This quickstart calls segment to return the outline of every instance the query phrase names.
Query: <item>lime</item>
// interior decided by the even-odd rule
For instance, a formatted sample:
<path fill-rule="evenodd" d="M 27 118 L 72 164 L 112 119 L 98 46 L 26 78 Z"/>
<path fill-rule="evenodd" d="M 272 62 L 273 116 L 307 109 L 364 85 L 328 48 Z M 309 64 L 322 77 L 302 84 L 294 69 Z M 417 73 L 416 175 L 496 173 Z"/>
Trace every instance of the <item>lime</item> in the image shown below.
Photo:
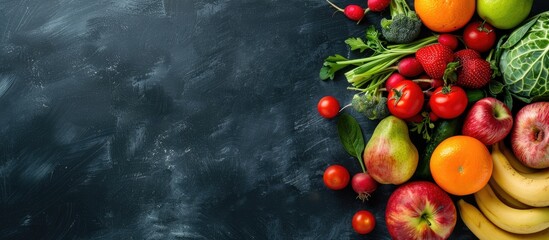
<path fill-rule="evenodd" d="M 491 25 L 499 29 L 510 29 L 515 27 L 521 23 L 529 14 L 531 10 L 533 4 L 533 0 L 477 0 L 477 12 L 479 16 Z"/>

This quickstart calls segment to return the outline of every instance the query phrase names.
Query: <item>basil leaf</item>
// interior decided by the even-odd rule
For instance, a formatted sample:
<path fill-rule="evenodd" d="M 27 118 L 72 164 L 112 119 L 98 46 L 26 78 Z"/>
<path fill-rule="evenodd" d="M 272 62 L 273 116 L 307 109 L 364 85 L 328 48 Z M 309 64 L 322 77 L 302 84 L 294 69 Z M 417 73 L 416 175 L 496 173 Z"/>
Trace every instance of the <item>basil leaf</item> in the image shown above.
<path fill-rule="evenodd" d="M 347 113 L 343 113 L 339 118 L 337 123 L 338 133 L 341 141 L 346 151 L 351 155 L 362 161 L 362 153 L 365 147 L 365 143 L 360 126 L 354 117 Z"/>

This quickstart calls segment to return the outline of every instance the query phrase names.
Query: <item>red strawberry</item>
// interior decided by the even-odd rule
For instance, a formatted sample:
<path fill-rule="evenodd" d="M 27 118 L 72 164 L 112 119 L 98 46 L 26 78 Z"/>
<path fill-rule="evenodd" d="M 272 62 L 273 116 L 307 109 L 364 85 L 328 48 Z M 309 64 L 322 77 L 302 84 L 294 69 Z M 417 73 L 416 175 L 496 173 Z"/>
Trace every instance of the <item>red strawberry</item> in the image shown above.
<path fill-rule="evenodd" d="M 450 47 L 437 43 L 420 48 L 416 53 L 416 58 L 420 63 L 423 67 L 426 73 L 432 78 L 439 79 L 443 77 L 447 64 L 454 60 L 454 55 L 452 50 Z"/>
<path fill-rule="evenodd" d="M 481 57 L 480 53 L 475 50 L 471 49 L 463 49 L 454 53 L 454 55 L 455 59 L 461 63 L 463 60 L 468 59 L 480 59 Z"/>
<path fill-rule="evenodd" d="M 479 58 L 472 59 L 467 59 L 463 60 L 461 66 L 457 72 L 457 80 L 456 84 L 463 87 L 470 88 L 480 88 L 486 85 L 491 80 L 492 70 L 489 62 L 483 59 Z"/>

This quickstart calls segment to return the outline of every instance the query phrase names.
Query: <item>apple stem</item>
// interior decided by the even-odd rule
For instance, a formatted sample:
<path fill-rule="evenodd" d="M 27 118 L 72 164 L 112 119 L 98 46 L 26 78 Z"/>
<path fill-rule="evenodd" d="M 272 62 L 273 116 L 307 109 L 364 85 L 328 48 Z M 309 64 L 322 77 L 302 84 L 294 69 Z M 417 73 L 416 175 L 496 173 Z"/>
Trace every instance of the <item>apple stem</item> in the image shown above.
<path fill-rule="evenodd" d="M 428 216 L 427 215 L 429 214 L 425 213 L 421 215 L 421 218 L 425 221 L 426 221 L 429 226 L 431 226 L 431 222 L 428 220 Z"/>
<path fill-rule="evenodd" d="M 535 130 L 534 128 L 534 140 L 536 141 L 540 141 L 544 138 L 544 134 L 542 130 L 541 132 L 541 130 L 536 128 Z"/>

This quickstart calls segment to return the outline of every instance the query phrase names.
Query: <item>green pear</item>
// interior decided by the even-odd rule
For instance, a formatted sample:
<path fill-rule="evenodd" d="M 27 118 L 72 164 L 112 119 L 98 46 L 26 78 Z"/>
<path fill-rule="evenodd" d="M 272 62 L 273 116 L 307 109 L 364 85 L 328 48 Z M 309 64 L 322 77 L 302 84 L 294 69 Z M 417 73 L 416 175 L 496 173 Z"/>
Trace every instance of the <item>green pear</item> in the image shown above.
<path fill-rule="evenodd" d="M 488 23 L 496 28 L 501 29 L 509 29 L 513 28 L 517 26 L 523 21 L 527 18 L 532 8 L 533 0 L 477 0 L 477 11 L 478 15 Z"/>
<path fill-rule="evenodd" d="M 394 116 L 390 116 L 381 120 L 376 127 L 363 152 L 363 157 L 366 168 L 369 174 L 378 182 L 382 184 L 394 184 L 396 185 L 404 183 L 412 177 L 417 167 L 419 158 L 417 149 L 410 139 L 408 129 L 406 122 Z"/>

